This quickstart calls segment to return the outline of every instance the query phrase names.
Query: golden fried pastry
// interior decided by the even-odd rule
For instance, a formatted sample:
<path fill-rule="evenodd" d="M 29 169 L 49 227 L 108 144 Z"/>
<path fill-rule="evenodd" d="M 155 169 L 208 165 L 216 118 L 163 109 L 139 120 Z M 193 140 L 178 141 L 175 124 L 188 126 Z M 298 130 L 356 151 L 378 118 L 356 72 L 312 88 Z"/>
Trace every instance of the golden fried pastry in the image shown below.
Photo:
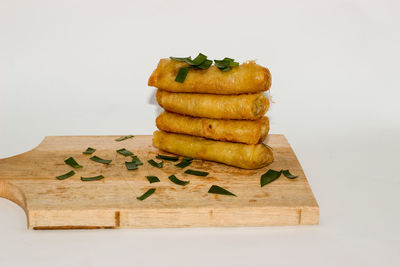
<path fill-rule="evenodd" d="M 181 62 L 170 59 L 161 59 L 157 67 L 152 74 L 148 81 L 148 85 L 172 92 L 202 93 L 217 94 L 234 94 L 255 93 L 269 90 L 271 83 L 271 75 L 268 69 L 257 64 L 253 61 L 246 62 L 237 67 L 232 68 L 232 70 L 225 72 L 221 71 L 214 65 L 204 70 L 190 69 L 183 83 L 176 82 L 175 79 L 180 68 L 188 66 L 186 62 Z"/>
<path fill-rule="evenodd" d="M 169 132 L 178 133 L 202 137 L 223 141 L 236 142 L 250 144 L 256 144 L 262 142 L 267 136 L 269 129 L 269 121 L 267 116 L 257 120 L 229 120 L 213 119 L 192 117 L 164 111 L 157 117 L 156 122 L 158 129 Z"/>
<path fill-rule="evenodd" d="M 221 163 L 246 169 L 255 169 L 263 167 L 269 164 L 273 161 L 273 154 L 270 148 L 263 144 L 251 145 L 236 143 L 217 141 L 205 139 L 205 138 L 179 134 L 169 133 L 162 131 L 156 131 L 153 135 L 153 145 L 162 150 L 175 154 L 204 160 L 220 162 Z"/>
<path fill-rule="evenodd" d="M 201 117 L 219 119 L 229 119 L 254 120 L 262 118 L 266 112 L 269 106 L 269 100 L 261 93 L 252 94 L 230 95 L 201 94 L 187 93 L 173 93 L 158 89 L 156 95 L 159 105 L 168 111 L 195 117 Z"/>

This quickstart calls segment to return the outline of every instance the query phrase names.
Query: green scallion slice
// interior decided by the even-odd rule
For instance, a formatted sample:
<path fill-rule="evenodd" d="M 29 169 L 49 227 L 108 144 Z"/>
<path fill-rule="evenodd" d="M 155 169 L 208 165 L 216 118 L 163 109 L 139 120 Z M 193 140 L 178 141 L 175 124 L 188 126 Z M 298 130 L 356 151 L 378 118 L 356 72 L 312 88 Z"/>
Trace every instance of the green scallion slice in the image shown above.
<path fill-rule="evenodd" d="M 261 176 L 260 183 L 261 187 L 265 186 L 265 185 L 270 183 L 274 181 L 280 177 L 281 173 L 281 171 L 278 171 L 270 169 L 268 171 Z"/>
<path fill-rule="evenodd" d="M 185 62 L 190 61 L 191 63 L 191 57 L 171 57 L 169 58 L 176 61 Z"/>
<path fill-rule="evenodd" d="M 125 165 L 128 170 L 134 170 L 138 169 L 138 165 L 134 162 L 125 162 Z"/>
<path fill-rule="evenodd" d="M 169 180 L 174 183 L 178 185 L 184 186 L 188 184 L 191 181 L 184 181 L 179 179 L 174 175 L 172 175 L 168 177 Z"/>
<path fill-rule="evenodd" d="M 204 61 L 204 62 L 197 66 L 195 66 L 195 68 L 202 69 L 208 69 L 212 64 L 212 60 L 208 60 L 208 59 Z"/>
<path fill-rule="evenodd" d="M 201 53 L 199 53 L 199 54 L 196 58 L 192 60 L 191 57 L 182 57 L 184 58 L 178 57 L 170 57 L 170 59 L 172 59 L 176 61 L 184 62 L 190 65 L 190 66 L 194 66 L 196 67 L 200 65 L 206 61 L 208 57 Z"/>
<path fill-rule="evenodd" d="M 170 59 L 178 61 L 187 63 L 189 66 L 180 68 L 176 77 L 175 80 L 177 82 L 183 83 L 186 78 L 187 74 L 188 74 L 189 68 L 200 69 L 207 69 L 212 65 L 213 61 L 208 59 L 206 55 L 199 53 L 199 54 L 196 58 L 192 60 L 191 57 L 170 57 Z M 233 67 L 238 67 L 239 63 L 234 61 L 234 59 L 226 57 L 224 59 L 220 60 L 214 60 L 215 64 L 220 70 L 224 72 L 232 70 Z"/>
<path fill-rule="evenodd" d="M 126 156 L 130 156 L 134 155 L 131 151 L 127 150 L 124 148 L 120 149 L 115 151 L 122 155 Z"/>
<path fill-rule="evenodd" d="M 136 198 L 139 200 L 142 201 L 144 200 L 153 194 L 156 190 L 155 188 L 152 188 L 148 190 L 141 196 Z"/>
<path fill-rule="evenodd" d="M 180 68 L 176 77 L 175 80 L 177 82 L 183 83 L 189 71 L 189 68 L 200 69 L 207 69 L 212 65 L 212 61 L 207 59 L 207 56 L 201 53 L 199 53 L 199 54 L 196 58 L 192 60 L 191 57 L 186 57 L 182 58 L 176 57 L 169 57 L 173 60 L 174 60 L 187 63 L 191 67 L 182 67 Z"/>
<path fill-rule="evenodd" d="M 180 159 L 176 156 L 172 156 L 162 155 L 158 154 L 156 157 L 158 159 L 162 159 L 175 162 L 179 160 Z"/>
<path fill-rule="evenodd" d="M 234 59 L 226 57 L 223 59 L 223 61 L 234 62 Z"/>
<path fill-rule="evenodd" d="M 220 69 L 222 72 L 226 72 L 231 70 L 232 68 L 228 66 L 229 67 L 227 67 Z"/>
<path fill-rule="evenodd" d="M 176 77 L 175 80 L 177 82 L 183 83 L 186 78 L 187 74 L 188 74 L 189 68 L 187 67 L 183 67 L 181 68 L 180 68 Z"/>
<path fill-rule="evenodd" d="M 73 157 L 70 157 L 64 161 L 67 165 L 69 165 L 74 168 L 81 168 L 84 166 L 79 165 L 74 159 Z"/>
<path fill-rule="evenodd" d="M 133 162 L 137 165 L 143 165 L 143 164 L 138 157 L 139 156 L 131 156 L 132 158 L 132 162 Z"/>
<path fill-rule="evenodd" d="M 189 169 L 187 170 L 183 173 L 188 174 L 199 176 L 206 176 L 210 173 L 202 171 L 191 170 L 193 169 Z"/>
<path fill-rule="evenodd" d="M 193 60 L 192 61 L 190 65 L 195 66 L 201 65 L 203 62 L 207 60 L 207 56 L 203 55 L 205 54 L 199 53 L 199 55 Z"/>
<path fill-rule="evenodd" d="M 298 177 L 299 176 L 293 175 L 288 171 L 290 170 L 283 170 L 281 171 L 284 176 L 290 179 L 294 179 Z"/>
<path fill-rule="evenodd" d="M 153 183 L 160 182 L 159 178 L 156 176 L 146 176 L 146 177 L 149 182 L 149 183 Z"/>
<path fill-rule="evenodd" d="M 219 69 L 223 69 L 229 67 L 230 63 L 229 61 L 225 60 L 214 60 L 215 64 Z"/>
<path fill-rule="evenodd" d="M 238 67 L 239 65 L 239 63 L 234 61 L 234 59 L 229 58 L 225 57 L 223 60 L 227 62 L 229 62 L 229 66 L 232 67 Z"/>
<path fill-rule="evenodd" d="M 97 175 L 99 176 L 89 177 L 81 177 L 81 180 L 84 181 L 94 181 L 103 179 L 105 177 L 102 175 Z"/>
<path fill-rule="evenodd" d="M 148 160 L 148 163 L 153 166 L 158 168 L 162 168 L 163 166 L 164 161 L 162 161 L 159 163 L 155 162 L 153 159 L 149 159 L 151 160 Z"/>
<path fill-rule="evenodd" d="M 123 136 L 116 139 L 114 140 L 118 142 L 126 140 L 130 138 L 134 137 L 134 135 L 126 135 L 128 136 Z"/>
<path fill-rule="evenodd" d="M 236 196 L 236 195 L 225 189 L 221 187 L 216 185 L 212 185 L 209 190 L 208 193 L 224 195 L 227 195 Z"/>
<path fill-rule="evenodd" d="M 106 160 L 96 156 L 94 156 L 90 158 L 90 160 L 100 163 L 104 164 L 108 164 L 113 160 Z"/>
<path fill-rule="evenodd" d="M 234 59 L 228 58 L 226 57 L 222 60 L 214 60 L 215 64 L 220 70 L 224 72 L 229 71 L 234 67 L 238 67 L 239 65 L 239 63 L 234 61 Z"/>
<path fill-rule="evenodd" d="M 86 149 L 87 150 L 81 153 L 86 154 L 91 154 L 95 152 L 96 150 L 96 149 L 89 147 Z"/>
<path fill-rule="evenodd" d="M 188 166 L 192 163 L 192 158 L 187 157 L 189 158 L 184 158 L 181 162 L 175 165 L 175 166 L 180 168 L 184 168 Z"/>
<path fill-rule="evenodd" d="M 75 173 L 73 170 L 65 174 L 58 176 L 55 177 L 59 180 L 63 180 L 68 178 L 74 175 Z"/>

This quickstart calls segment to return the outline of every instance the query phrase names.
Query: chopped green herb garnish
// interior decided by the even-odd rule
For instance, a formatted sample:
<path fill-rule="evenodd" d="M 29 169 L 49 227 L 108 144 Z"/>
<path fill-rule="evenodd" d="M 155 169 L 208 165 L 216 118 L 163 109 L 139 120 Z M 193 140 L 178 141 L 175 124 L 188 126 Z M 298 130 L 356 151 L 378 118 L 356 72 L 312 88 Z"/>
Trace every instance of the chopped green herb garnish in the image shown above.
<path fill-rule="evenodd" d="M 232 67 L 238 67 L 239 65 L 239 63 L 234 61 L 234 59 L 228 58 L 226 57 L 222 60 L 214 60 L 216 66 L 222 71 L 228 71 L 232 69 Z"/>
<path fill-rule="evenodd" d="M 155 188 L 152 188 L 148 190 L 141 196 L 136 198 L 139 200 L 142 201 L 144 200 L 154 193 L 156 190 Z"/>
<path fill-rule="evenodd" d="M 148 160 L 148 163 L 155 167 L 160 168 L 164 167 L 163 166 L 164 161 L 162 161 L 159 163 L 155 162 L 152 158 L 151 160 Z"/>
<path fill-rule="evenodd" d="M 59 180 L 63 180 L 68 178 L 74 175 L 75 173 L 73 170 L 65 174 L 58 176 L 55 177 Z"/>
<path fill-rule="evenodd" d="M 175 166 L 180 168 L 184 168 L 188 166 L 192 163 L 192 158 L 187 157 L 189 158 L 184 158 L 181 162 L 175 165 Z"/>
<path fill-rule="evenodd" d="M 95 152 L 96 150 L 96 149 L 89 147 L 86 149 L 87 150 L 81 153 L 86 154 L 91 154 Z"/>
<path fill-rule="evenodd" d="M 284 176 L 290 179 L 294 179 L 298 177 L 298 176 L 293 175 L 288 171 L 290 170 L 283 170 L 281 171 Z"/>
<path fill-rule="evenodd" d="M 170 59 L 178 61 L 187 63 L 190 67 L 182 67 L 180 68 L 176 77 L 175 80 L 177 82 L 183 83 L 189 71 L 189 68 L 200 69 L 207 69 L 212 65 L 212 61 L 207 59 L 207 58 L 208 57 L 201 53 L 199 53 L 199 54 L 196 58 L 192 60 L 191 57 L 180 58 L 178 57 L 170 57 Z"/>
<path fill-rule="evenodd" d="M 199 53 L 199 54 L 196 58 L 192 60 L 191 57 L 186 57 L 182 58 L 178 57 L 170 57 L 170 59 L 177 61 L 184 62 L 188 64 L 193 67 L 197 67 L 201 65 L 207 60 L 207 56 L 201 53 Z"/>
<path fill-rule="evenodd" d="M 194 159 L 191 157 L 184 157 L 183 160 L 187 161 L 191 161 Z"/>
<path fill-rule="evenodd" d="M 204 54 L 200 53 L 199 54 L 196 58 L 192 60 L 191 57 L 171 57 L 169 58 L 173 60 L 187 63 L 190 67 L 184 67 L 180 68 L 176 77 L 175 80 L 177 82 L 183 83 L 188 73 L 189 69 L 189 68 L 200 69 L 207 69 L 211 66 L 213 62 L 207 58 Z M 234 59 L 226 57 L 224 59 L 220 60 L 214 60 L 215 64 L 220 70 L 224 72 L 232 70 L 233 67 L 238 67 L 239 63 L 234 61 Z"/>
<path fill-rule="evenodd" d="M 137 165 L 143 165 L 143 164 L 138 157 L 139 156 L 131 156 L 132 158 L 132 162 L 133 162 Z"/>
<path fill-rule="evenodd" d="M 130 138 L 134 137 L 134 135 L 129 135 L 121 137 L 120 137 L 114 140 L 118 142 L 123 141 Z"/>
<path fill-rule="evenodd" d="M 74 168 L 81 168 L 84 166 L 79 165 L 74 159 L 73 157 L 70 157 L 64 161 L 67 165 L 69 165 Z"/>
<path fill-rule="evenodd" d="M 231 70 L 232 68 L 228 66 L 228 67 L 223 68 L 219 69 L 223 72 L 226 72 Z"/>
<path fill-rule="evenodd" d="M 267 172 L 262 175 L 260 181 L 261 187 L 265 186 L 265 185 L 270 183 L 274 181 L 280 177 L 281 173 L 281 171 L 278 171 L 270 169 Z"/>
<path fill-rule="evenodd" d="M 130 156 L 134 155 L 131 151 L 124 149 L 126 148 L 121 148 L 123 149 L 115 150 L 120 154 L 126 156 Z"/>
<path fill-rule="evenodd" d="M 220 60 L 214 60 L 215 64 L 219 69 L 223 69 L 224 68 L 229 67 L 229 63 L 228 61 Z"/>
<path fill-rule="evenodd" d="M 90 158 L 90 160 L 100 163 L 104 164 L 108 164 L 113 160 L 107 160 L 100 158 L 96 156 L 94 156 Z"/>
<path fill-rule="evenodd" d="M 94 181 L 103 179 L 105 177 L 102 175 L 98 175 L 100 176 L 90 177 L 81 177 L 81 180 L 84 181 Z"/>
<path fill-rule="evenodd" d="M 153 183 L 160 182 L 159 178 L 156 176 L 146 176 L 147 180 L 151 183 Z"/>
<path fill-rule="evenodd" d="M 177 61 L 183 62 L 187 62 L 187 61 L 191 62 L 191 57 L 170 57 L 170 59 Z"/>
<path fill-rule="evenodd" d="M 168 177 L 169 180 L 174 183 L 178 185 L 184 186 L 188 184 L 191 181 L 184 181 L 179 179 L 174 175 L 172 175 Z"/>
<path fill-rule="evenodd" d="M 179 160 L 180 159 L 176 156 L 172 156 L 162 155 L 158 154 L 156 157 L 158 159 L 162 159 L 175 162 Z"/>
<path fill-rule="evenodd" d="M 199 176 L 206 176 L 210 173 L 202 171 L 198 171 L 190 169 L 187 170 L 183 173 Z"/>
<path fill-rule="evenodd" d="M 239 65 L 239 63 L 234 61 L 234 59 L 229 58 L 225 57 L 223 60 L 227 62 L 229 62 L 229 67 L 238 67 Z"/>
<path fill-rule="evenodd" d="M 201 64 L 197 66 L 194 66 L 195 69 L 208 69 L 212 64 L 212 60 L 208 60 L 208 59 L 206 60 Z"/>
<path fill-rule="evenodd" d="M 208 193 L 224 195 L 227 195 L 236 196 L 236 195 L 221 187 L 216 185 L 212 185 L 209 190 Z"/>
<path fill-rule="evenodd" d="M 191 65 L 189 62 L 190 65 L 197 66 L 201 65 L 203 62 L 207 60 L 207 56 L 203 55 L 205 54 L 200 53 L 199 54 L 191 63 Z"/>
<path fill-rule="evenodd" d="M 187 67 L 183 67 L 181 68 L 180 68 L 176 77 L 175 80 L 177 82 L 183 83 L 186 78 L 187 74 L 188 74 L 189 68 Z"/>
<path fill-rule="evenodd" d="M 128 170 L 134 170 L 138 169 L 138 165 L 134 162 L 125 162 L 125 166 L 126 166 Z"/>

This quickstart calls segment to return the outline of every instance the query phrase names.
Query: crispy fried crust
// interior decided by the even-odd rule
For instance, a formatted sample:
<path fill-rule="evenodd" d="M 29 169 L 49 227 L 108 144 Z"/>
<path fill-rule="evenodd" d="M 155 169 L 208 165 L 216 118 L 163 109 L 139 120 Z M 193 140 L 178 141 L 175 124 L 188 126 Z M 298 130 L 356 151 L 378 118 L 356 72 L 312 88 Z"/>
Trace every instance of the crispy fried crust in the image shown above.
<path fill-rule="evenodd" d="M 250 144 L 256 144 L 262 142 L 267 136 L 269 129 L 269 121 L 267 117 L 252 121 L 248 120 L 223 120 L 191 117 L 165 111 L 157 117 L 156 122 L 158 129 L 169 132 L 178 133 L 202 137 L 223 141 L 236 142 Z"/>
<path fill-rule="evenodd" d="M 188 93 L 173 93 L 158 89 L 156 95 L 159 105 L 168 111 L 190 116 L 219 119 L 229 119 L 254 120 L 262 118 L 266 112 L 269 106 L 269 100 L 261 93 L 252 94 L 230 95 L 200 94 Z"/>
<path fill-rule="evenodd" d="M 172 153 L 204 160 L 214 161 L 246 169 L 255 169 L 263 167 L 269 164 L 273 161 L 273 154 L 271 150 L 263 144 L 251 145 L 244 144 L 209 140 L 204 138 L 186 135 L 169 133 L 161 131 L 155 131 L 153 137 L 153 145 L 162 150 Z"/>
<path fill-rule="evenodd" d="M 253 60 L 242 64 L 238 67 L 234 67 L 231 71 L 223 72 L 214 65 L 206 70 L 199 70 L 191 69 L 183 83 L 176 82 L 175 79 L 179 69 L 188 65 L 187 63 L 175 61 L 170 59 L 161 59 L 157 67 L 153 72 L 148 81 L 148 85 L 172 92 L 210 93 L 211 94 L 234 94 L 255 93 L 269 90 L 271 83 L 271 75 L 268 69 L 257 64 Z"/>

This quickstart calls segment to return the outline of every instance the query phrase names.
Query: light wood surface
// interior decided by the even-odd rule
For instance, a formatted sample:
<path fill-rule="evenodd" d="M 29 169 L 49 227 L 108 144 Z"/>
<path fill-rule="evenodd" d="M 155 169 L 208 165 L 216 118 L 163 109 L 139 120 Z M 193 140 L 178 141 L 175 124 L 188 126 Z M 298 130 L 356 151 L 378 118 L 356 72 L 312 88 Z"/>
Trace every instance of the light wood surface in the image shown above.
<path fill-rule="evenodd" d="M 39 146 L 28 152 L 12 157 L 0 160 L 0 197 L 8 198 L 22 207 L 27 215 L 27 224 L 29 229 L 82 229 L 115 228 L 185 227 L 232 226 L 301 225 L 318 224 L 319 208 L 300 165 L 284 135 L 270 135 L 265 142 L 273 148 L 276 162 L 266 167 L 256 170 L 246 170 L 206 161 L 194 160 L 192 164 L 183 170 L 174 166 L 174 162 L 165 161 L 163 169 L 156 168 L 147 163 L 148 159 L 154 158 L 158 153 L 168 154 L 152 146 L 151 140 L 152 136 L 139 136 L 120 142 L 113 141 L 118 136 L 51 136 L 44 139 Z M 276 170 L 287 169 L 300 177 L 291 181 L 282 175 L 279 179 L 261 188 L 260 183 L 260 176 L 271 168 Z M 125 148 L 131 151 L 141 159 L 144 164 L 137 170 L 128 171 L 123 163 L 129 159 L 115 152 L 121 148 Z M 70 178 L 60 181 L 54 177 L 74 169 L 63 162 L 72 155 L 83 168 L 73 170 L 77 173 Z M 108 166 L 88 160 L 92 156 L 81 154 L 89 146 L 98 149 L 93 155 L 113 160 Z M 237 197 L 209 194 L 207 192 L 211 185 L 218 185 L 234 193 Z M 183 174 L 187 168 L 210 172 L 207 178 Z M 191 180 L 187 186 L 180 186 L 172 183 L 167 178 L 172 174 L 183 180 Z M 153 186 L 157 191 L 143 202 L 135 199 Z M 104 174 L 105 179 L 98 181 L 82 182 L 79 177 L 94 176 Z M 150 184 L 144 176 L 153 175 L 160 177 L 161 182 Z"/>

